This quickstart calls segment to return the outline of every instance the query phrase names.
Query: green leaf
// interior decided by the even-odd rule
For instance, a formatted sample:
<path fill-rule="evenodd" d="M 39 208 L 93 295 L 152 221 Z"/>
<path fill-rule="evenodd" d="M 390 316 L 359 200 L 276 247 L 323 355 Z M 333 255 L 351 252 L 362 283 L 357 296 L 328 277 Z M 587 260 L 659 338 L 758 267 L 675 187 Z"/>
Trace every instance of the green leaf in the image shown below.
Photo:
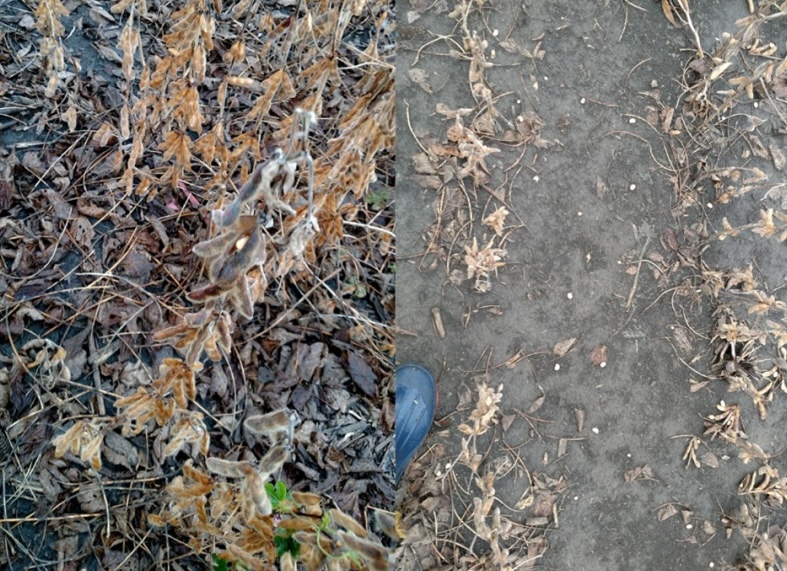
<path fill-rule="evenodd" d="M 292 495 L 287 489 L 285 483 L 281 481 L 278 481 L 274 484 L 269 482 L 265 484 L 265 489 L 271 503 L 271 506 L 274 512 L 280 513 L 284 511 L 288 513 L 292 511 L 294 504 L 292 501 Z"/>
<path fill-rule="evenodd" d="M 274 543 L 277 553 L 277 557 L 281 557 L 285 553 L 289 552 L 294 558 L 298 557 L 300 549 L 300 544 L 287 533 L 283 534 L 278 534 L 274 536 Z"/>
<path fill-rule="evenodd" d="M 323 513 L 321 520 L 321 521 L 318 527 L 321 531 L 325 531 L 329 528 L 330 522 L 330 517 L 327 513 Z"/>
<path fill-rule="evenodd" d="M 213 571 L 229 571 L 228 562 L 222 558 L 214 554 L 212 555 L 213 563 Z"/>
<path fill-rule="evenodd" d="M 371 192 L 366 195 L 366 202 L 371 206 L 372 210 L 377 211 L 381 210 L 385 207 L 388 200 L 388 196 L 386 190 L 381 190 L 377 192 Z"/>

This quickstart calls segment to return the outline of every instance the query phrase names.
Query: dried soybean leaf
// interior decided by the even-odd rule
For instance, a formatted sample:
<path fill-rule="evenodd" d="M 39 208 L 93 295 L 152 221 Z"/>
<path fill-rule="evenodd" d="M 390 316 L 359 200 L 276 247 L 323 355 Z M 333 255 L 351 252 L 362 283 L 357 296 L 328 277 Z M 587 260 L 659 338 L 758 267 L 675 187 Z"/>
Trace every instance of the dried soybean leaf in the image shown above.
<path fill-rule="evenodd" d="M 682 26 L 678 24 L 672 11 L 673 9 L 671 5 L 669 0 L 661 0 L 661 7 L 664 14 L 668 21 L 676 28 L 681 28 Z"/>
<path fill-rule="evenodd" d="M 373 370 L 364 359 L 351 350 L 347 355 L 348 363 L 348 371 L 352 380 L 361 390 L 367 397 L 375 397 L 377 390 L 377 378 Z"/>
<path fill-rule="evenodd" d="M 546 395 L 547 394 L 543 394 L 532 402 L 530 406 L 527 410 L 527 414 L 532 414 L 539 410 L 545 401 Z"/>
<path fill-rule="evenodd" d="M 715 454 L 709 451 L 705 452 L 700 458 L 702 464 L 711 468 L 718 468 L 719 464 L 719 460 Z"/>
<path fill-rule="evenodd" d="M 573 347 L 576 342 L 577 338 L 576 337 L 572 337 L 559 342 L 555 345 L 553 351 L 558 357 L 562 357 Z"/>
<path fill-rule="evenodd" d="M 678 512 L 677 508 L 672 504 L 667 504 L 658 509 L 657 516 L 659 521 L 663 521 L 677 514 Z"/>

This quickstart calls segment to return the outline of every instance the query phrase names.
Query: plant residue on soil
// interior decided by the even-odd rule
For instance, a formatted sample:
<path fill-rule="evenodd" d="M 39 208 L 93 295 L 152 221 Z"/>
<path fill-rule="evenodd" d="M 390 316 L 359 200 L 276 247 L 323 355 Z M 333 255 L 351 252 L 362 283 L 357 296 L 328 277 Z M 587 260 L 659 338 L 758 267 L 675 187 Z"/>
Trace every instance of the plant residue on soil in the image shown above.
<path fill-rule="evenodd" d="M 115 3 L 42 0 L 31 5 L 11 1 L 0 6 L 0 283 L 3 325 L 0 329 L 0 441 L 3 493 L 0 558 L 14 569 L 141 569 L 234 568 L 319 569 L 329 560 L 336 569 L 387 566 L 383 540 L 369 531 L 375 514 L 393 509 L 393 228 L 394 171 L 393 6 L 385 2 L 230 2 L 195 0 L 170 4 L 125 0 Z"/>
<path fill-rule="evenodd" d="M 787 98 L 786 5 L 776 2 L 524 2 L 410 2 L 400 11 L 398 240 L 400 244 L 397 286 L 398 356 L 421 362 L 437 373 L 442 398 L 437 425 L 407 477 L 401 509 L 408 538 L 398 552 L 402 569 L 776 569 L 786 564 L 785 468 L 781 460 L 787 346 L 782 242 L 787 236 L 784 187 Z"/>

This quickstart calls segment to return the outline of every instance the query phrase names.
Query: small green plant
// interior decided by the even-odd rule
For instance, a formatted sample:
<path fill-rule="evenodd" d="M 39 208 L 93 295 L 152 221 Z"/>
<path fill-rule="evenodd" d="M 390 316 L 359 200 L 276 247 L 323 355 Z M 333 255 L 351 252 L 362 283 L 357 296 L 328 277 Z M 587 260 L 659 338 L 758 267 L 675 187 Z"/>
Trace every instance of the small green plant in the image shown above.
<path fill-rule="evenodd" d="M 301 506 L 293 500 L 292 493 L 287 489 L 286 484 L 279 480 L 274 483 L 268 482 L 265 485 L 265 490 L 270 501 L 271 507 L 274 514 L 294 514 Z M 293 537 L 294 531 L 286 528 L 277 527 L 275 531 L 274 542 L 276 550 L 277 558 L 281 558 L 286 553 L 290 553 L 292 557 L 297 559 L 300 551 L 300 545 Z"/>
<path fill-rule="evenodd" d="M 265 490 L 270 500 L 272 512 L 279 514 L 290 514 L 296 511 L 299 506 L 293 499 L 291 492 L 286 488 L 286 484 L 280 480 L 275 483 L 267 482 L 265 485 Z"/>
<path fill-rule="evenodd" d="M 247 567 L 241 563 L 237 562 L 230 562 L 215 554 L 212 555 L 213 563 L 213 571 L 248 571 Z"/>
<path fill-rule="evenodd" d="M 366 197 L 366 201 L 370 206 L 373 211 L 377 211 L 381 210 L 385 208 L 388 200 L 388 195 L 385 190 L 381 190 L 376 192 L 369 192 Z"/>
<path fill-rule="evenodd" d="M 279 559 L 286 553 L 290 553 L 293 558 L 297 558 L 300 552 L 300 545 L 293 537 L 293 533 L 291 530 L 277 529 L 274 538 L 274 544 L 276 548 L 277 556 Z"/>

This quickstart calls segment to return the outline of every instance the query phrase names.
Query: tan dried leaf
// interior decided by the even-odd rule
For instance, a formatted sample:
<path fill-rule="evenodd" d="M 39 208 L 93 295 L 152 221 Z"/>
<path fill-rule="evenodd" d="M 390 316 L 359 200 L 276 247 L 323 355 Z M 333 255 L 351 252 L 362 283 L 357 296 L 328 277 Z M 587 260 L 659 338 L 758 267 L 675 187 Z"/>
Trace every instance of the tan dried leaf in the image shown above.
<path fill-rule="evenodd" d="M 719 461 L 717 457 L 714 453 L 708 451 L 703 453 L 700 459 L 702 464 L 711 468 L 719 468 Z"/>
<path fill-rule="evenodd" d="M 527 410 L 527 414 L 532 414 L 539 410 L 545 401 L 546 394 L 544 394 L 534 400 L 531 404 Z"/>
<path fill-rule="evenodd" d="M 115 141 L 119 138 L 119 133 L 114 126 L 107 122 L 103 122 L 97 131 L 93 134 L 93 141 L 102 147 L 106 146 Z"/>
<path fill-rule="evenodd" d="M 62 120 L 67 124 L 69 133 L 73 133 L 75 131 L 77 124 L 77 111 L 76 107 L 73 102 L 69 102 L 69 105 L 67 109 L 61 116 Z"/>
<path fill-rule="evenodd" d="M 574 345 L 577 339 L 576 337 L 572 337 L 559 342 L 555 344 L 553 351 L 555 355 L 559 357 L 563 357 Z"/>
<path fill-rule="evenodd" d="M 706 381 L 697 381 L 693 379 L 690 379 L 690 392 L 694 393 L 700 390 L 708 385 L 709 381 L 705 380 Z"/>
<path fill-rule="evenodd" d="M 261 92 L 263 91 L 261 83 L 253 78 L 237 76 L 228 76 L 226 79 L 229 84 L 234 87 L 238 87 L 242 88 L 249 89 L 256 92 Z"/>
<path fill-rule="evenodd" d="M 459 425 L 458 424 L 457 429 L 461 432 L 468 435 L 473 435 L 474 433 L 474 429 L 467 424 L 463 423 Z"/>
<path fill-rule="evenodd" d="M 709 81 L 714 81 L 724 73 L 728 68 L 732 66 L 733 62 L 729 61 L 724 61 L 716 66 L 710 74 L 709 77 Z"/>
<path fill-rule="evenodd" d="M 412 82 L 416 84 L 427 93 L 431 94 L 433 93 L 433 89 L 429 83 L 427 73 L 423 69 L 417 68 L 408 68 L 408 76 Z"/>
<path fill-rule="evenodd" d="M 664 14 L 668 21 L 676 28 L 681 28 L 682 26 L 677 22 L 673 13 L 673 9 L 671 5 L 669 0 L 661 0 L 661 7 Z"/>
<path fill-rule="evenodd" d="M 289 551 L 285 552 L 283 556 L 281 556 L 279 564 L 279 571 L 296 571 L 296 563 Z"/>
<path fill-rule="evenodd" d="M 716 529 L 712 522 L 708 520 L 704 520 L 702 527 L 703 532 L 710 536 L 712 536 L 716 534 Z"/>
<path fill-rule="evenodd" d="M 491 228 L 497 236 L 502 236 L 503 229 L 507 215 L 508 217 L 509 211 L 504 207 L 499 207 L 491 214 L 484 219 L 483 223 Z"/>
<path fill-rule="evenodd" d="M 653 475 L 651 467 L 649 465 L 645 465 L 640 467 L 636 467 L 625 471 L 624 476 L 624 482 L 629 483 L 638 480 L 654 480 Z"/>
<path fill-rule="evenodd" d="M 657 516 L 659 521 L 663 521 L 677 514 L 678 512 L 677 508 L 672 504 L 667 504 L 658 509 Z"/>
<path fill-rule="evenodd" d="M 496 422 L 496 417 L 499 410 L 498 405 L 502 398 L 502 384 L 496 390 L 488 386 L 486 382 L 482 382 L 478 388 L 478 399 L 476 403 L 476 409 L 470 414 L 470 418 L 474 423 L 474 428 L 472 433 L 477 435 L 484 434 L 488 429 L 491 424 Z"/>
<path fill-rule="evenodd" d="M 83 444 L 81 450 L 80 459 L 86 462 L 89 462 L 92 468 L 97 471 L 101 469 L 102 464 L 101 459 L 101 450 L 103 442 L 103 434 L 99 431 L 94 431 L 91 439 Z"/>
<path fill-rule="evenodd" d="M 492 273 L 496 272 L 498 268 L 506 264 L 500 260 L 507 255 L 506 249 L 494 248 L 492 240 L 483 248 L 479 249 L 476 238 L 474 237 L 472 247 L 465 246 L 465 256 L 464 260 L 467 266 L 467 278 L 486 278 Z"/>
<path fill-rule="evenodd" d="M 110 11 L 115 14 L 119 14 L 131 7 L 135 0 L 121 0 L 110 7 Z"/>
<path fill-rule="evenodd" d="M 124 141 L 130 138 L 130 113 L 129 109 L 127 105 L 122 105 L 120 112 L 120 134 Z"/>
<path fill-rule="evenodd" d="M 63 434 L 53 439 L 52 443 L 55 447 L 55 457 L 60 458 L 65 455 L 66 451 L 74 454 L 78 454 L 81 446 L 81 441 L 83 433 L 87 426 L 85 422 L 80 420 L 75 423 L 72 427 Z"/>

